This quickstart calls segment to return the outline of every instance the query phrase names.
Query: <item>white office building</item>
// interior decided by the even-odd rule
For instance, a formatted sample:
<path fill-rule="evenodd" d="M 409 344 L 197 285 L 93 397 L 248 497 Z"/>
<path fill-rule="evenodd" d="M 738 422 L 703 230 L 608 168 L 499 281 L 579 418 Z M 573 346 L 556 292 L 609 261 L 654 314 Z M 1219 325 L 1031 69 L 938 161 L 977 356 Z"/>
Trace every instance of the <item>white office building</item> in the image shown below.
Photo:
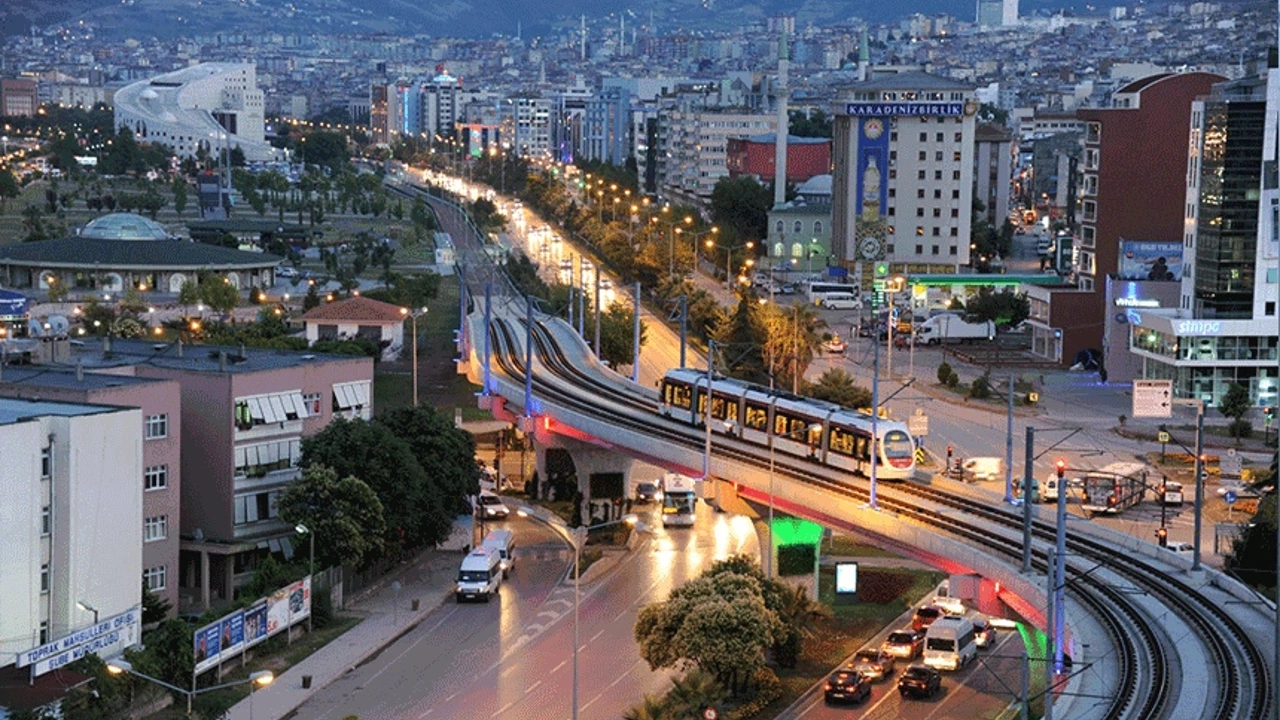
<path fill-rule="evenodd" d="M 247 161 L 265 161 L 282 158 L 283 152 L 264 141 L 264 97 L 257 85 L 255 65 L 248 63 L 203 63 L 129 85 L 117 91 L 114 97 L 114 120 L 116 127 L 128 126 L 140 142 L 158 143 L 170 147 L 179 158 L 194 157 L 201 147 L 216 155 L 218 147 L 241 148 Z"/>
<path fill-rule="evenodd" d="M 720 179 L 729 175 L 727 161 L 727 145 L 729 137 L 740 138 L 777 132 L 777 116 L 773 115 L 691 108 L 661 110 L 658 119 L 658 146 L 656 156 L 656 180 L 659 192 L 668 193 L 678 198 L 701 202 L 709 201 L 713 188 Z"/>
<path fill-rule="evenodd" d="M 4 588 L 0 595 L 0 666 L 12 665 L 21 653 L 94 626 L 95 619 L 105 620 L 140 606 L 143 571 L 143 419 L 141 409 L 0 398 L 0 487 L 4 488 L 0 511 L 0 572 Z"/>

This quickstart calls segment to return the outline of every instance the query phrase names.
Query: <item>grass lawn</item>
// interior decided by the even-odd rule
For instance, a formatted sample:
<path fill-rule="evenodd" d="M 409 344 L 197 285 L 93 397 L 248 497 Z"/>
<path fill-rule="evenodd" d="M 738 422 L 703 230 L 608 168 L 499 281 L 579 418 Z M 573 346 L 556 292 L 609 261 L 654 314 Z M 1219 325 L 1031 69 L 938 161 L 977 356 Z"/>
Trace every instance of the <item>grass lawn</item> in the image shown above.
<path fill-rule="evenodd" d="M 268 669 L 278 676 L 343 634 L 361 621 L 358 617 L 338 615 L 331 624 L 324 628 L 294 639 L 291 644 L 286 644 L 284 635 L 277 636 L 250 652 L 252 658 L 248 665 L 223 674 L 222 683 L 229 683 L 247 679 L 250 673 Z M 195 697 L 194 707 L 197 717 L 218 718 L 235 704 L 248 696 L 250 686 L 246 683 L 232 687 L 200 694 Z M 187 717 L 184 702 L 176 701 L 171 707 L 148 716 L 143 720 L 178 720 Z M 201 677 L 204 682 L 215 685 L 215 673 L 207 673 Z"/>
<path fill-rule="evenodd" d="M 852 536 L 833 534 L 830 539 L 824 542 L 819 550 L 825 555 L 839 557 L 898 557 L 898 555 L 890 551 L 857 541 Z"/>

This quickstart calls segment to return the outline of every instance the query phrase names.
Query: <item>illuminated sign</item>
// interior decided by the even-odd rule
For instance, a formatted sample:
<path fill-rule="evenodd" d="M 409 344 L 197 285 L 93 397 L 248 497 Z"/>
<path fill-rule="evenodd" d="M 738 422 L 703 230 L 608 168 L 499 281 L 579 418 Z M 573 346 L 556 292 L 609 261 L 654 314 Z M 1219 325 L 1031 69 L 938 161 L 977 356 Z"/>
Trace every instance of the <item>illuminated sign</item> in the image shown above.
<path fill-rule="evenodd" d="M 895 103 L 861 103 L 847 103 L 845 107 L 846 114 L 850 116 L 867 117 L 914 116 L 960 116 L 966 114 L 966 103 L 960 102 L 925 103 L 917 102 Z"/>
<path fill-rule="evenodd" d="M 1220 321 L 1201 320 L 1184 320 L 1176 323 L 1175 328 L 1175 334 L 1182 336 L 1192 336 L 1215 335 L 1220 334 L 1222 330 Z"/>
<path fill-rule="evenodd" d="M 1158 308 L 1161 307 L 1159 300 L 1153 299 L 1148 299 L 1129 297 L 1116 297 L 1113 303 L 1118 307 Z"/>
<path fill-rule="evenodd" d="M 858 562 L 836 562 L 836 575 L 835 592 L 838 594 L 852 594 L 857 592 L 858 578 Z"/>

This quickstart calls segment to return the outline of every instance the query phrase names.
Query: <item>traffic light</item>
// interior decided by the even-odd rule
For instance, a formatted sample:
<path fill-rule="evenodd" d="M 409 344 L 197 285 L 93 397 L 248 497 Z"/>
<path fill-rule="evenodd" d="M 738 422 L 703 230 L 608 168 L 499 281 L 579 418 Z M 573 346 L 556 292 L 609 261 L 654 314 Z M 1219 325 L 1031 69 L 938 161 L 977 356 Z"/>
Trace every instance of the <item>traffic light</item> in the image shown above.
<path fill-rule="evenodd" d="M 1164 527 L 1160 527 L 1155 530 L 1158 543 L 1160 547 L 1167 547 L 1167 529 Z"/>
<path fill-rule="evenodd" d="M 1275 416 L 1275 407 L 1269 406 L 1264 408 L 1264 425 L 1269 428 L 1272 424 Z"/>
<path fill-rule="evenodd" d="M 1059 487 L 1061 487 L 1061 482 L 1064 478 L 1066 466 L 1066 460 L 1060 459 L 1055 462 L 1057 477 L 1059 481 Z"/>

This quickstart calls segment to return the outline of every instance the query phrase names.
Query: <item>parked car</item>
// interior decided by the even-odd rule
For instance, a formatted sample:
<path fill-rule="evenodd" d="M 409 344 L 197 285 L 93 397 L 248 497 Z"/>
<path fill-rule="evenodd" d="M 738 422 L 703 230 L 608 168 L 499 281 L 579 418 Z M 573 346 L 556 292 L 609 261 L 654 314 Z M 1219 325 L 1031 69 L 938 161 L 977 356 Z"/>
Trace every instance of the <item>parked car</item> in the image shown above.
<path fill-rule="evenodd" d="M 987 619 L 977 618 L 972 620 L 975 636 L 974 641 L 978 648 L 986 648 L 994 645 L 996 638 L 996 632 L 994 627 Z"/>
<path fill-rule="evenodd" d="M 934 697 L 941 689 L 941 675 L 939 671 L 931 667 L 920 664 L 913 664 L 902 673 L 898 680 L 898 689 L 901 697 Z"/>
<path fill-rule="evenodd" d="M 918 631 L 922 631 L 929 627 L 933 622 L 944 615 L 945 611 L 941 608 L 935 605 L 928 605 L 917 609 L 912 620 L 912 628 Z"/>
<path fill-rule="evenodd" d="M 890 633 L 880 647 L 885 653 L 894 657 L 909 660 L 916 658 L 922 653 L 924 638 L 924 634 L 910 627 L 906 627 Z"/>
<path fill-rule="evenodd" d="M 840 702 L 863 702 L 871 695 L 871 688 L 870 681 L 858 672 L 847 670 L 839 670 L 830 675 L 825 685 L 824 698 L 827 703 Z"/>
<path fill-rule="evenodd" d="M 636 502 L 646 503 L 653 502 L 660 499 L 660 493 L 656 484 L 651 482 L 642 482 L 637 484 L 634 498 Z"/>
<path fill-rule="evenodd" d="M 895 658 L 881 649 L 865 649 L 857 652 L 846 668 L 859 672 L 873 682 L 887 679 L 893 673 Z"/>
<path fill-rule="evenodd" d="M 292 267 L 284 266 L 280 266 L 275 269 L 276 277 L 281 278 L 290 279 L 299 277 L 299 273 L 298 270 Z"/>

